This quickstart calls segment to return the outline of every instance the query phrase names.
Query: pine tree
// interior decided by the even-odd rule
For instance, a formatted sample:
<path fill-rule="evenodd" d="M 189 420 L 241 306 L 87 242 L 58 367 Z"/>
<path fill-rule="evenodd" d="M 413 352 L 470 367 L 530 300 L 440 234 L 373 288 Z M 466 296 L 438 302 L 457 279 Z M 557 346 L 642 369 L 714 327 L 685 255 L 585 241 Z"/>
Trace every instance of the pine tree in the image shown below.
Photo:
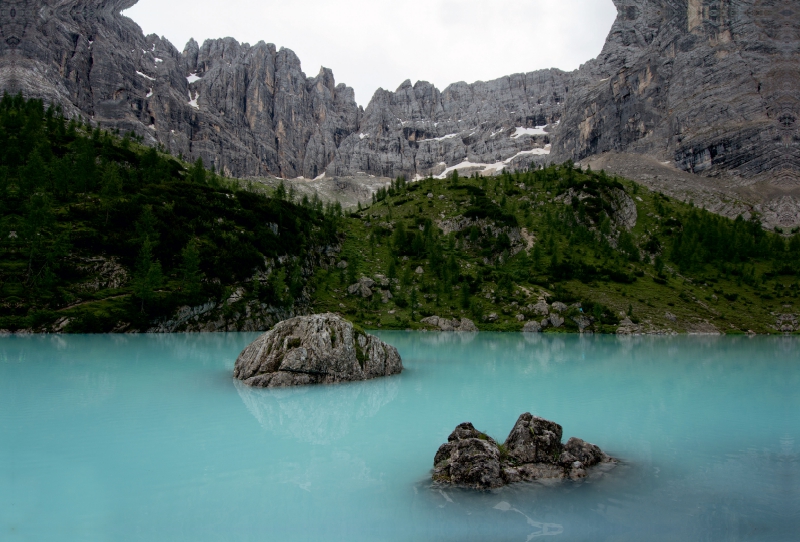
<path fill-rule="evenodd" d="M 536 243 L 533 248 L 532 254 L 533 266 L 534 269 L 538 270 L 540 266 L 542 257 L 542 252 L 540 243 Z"/>
<path fill-rule="evenodd" d="M 278 186 L 274 189 L 273 197 L 278 200 L 285 200 L 287 196 L 285 185 L 282 179 Z"/>
<path fill-rule="evenodd" d="M 103 172 L 101 193 L 102 199 L 102 203 L 106 210 L 106 225 L 107 223 L 110 210 L 118 201 L 122 193 L 122 180 L 119 173 L 119 168 L 115 162 L 108 163 Z"/>
<path fill-rule="evenodd" d="M 200 270 L 201 259 L 196 240 L 191 239 L 181 252 L 181 265 L 180 270 L 181 286 L 191 297 L 200 292 L 202 274 Z"/>
<path fill-rule="evenodd" d="M 150 240 L 153 244 L 153 248 L 157 243 L 160 235 L 156 229 L 157 224 L 157 220 L 155 216 L 151 205 L 145 205 L 139 219 L 135 225 L 136 233 L 136 238 L 139 244 L 143 244 L 146 240 Z"/>
<path fill-rule="evenodd" d="M 192 182 L 196 184 L 206 184 L 207 180 L 207 173 L 205 168 L 203 162 L 202 158 L 198 158 L 193 164 L 190 168 L 188 174 L 188 179 Z"/>
<path fill-rule="evenodd" d="M 27 196 L 39 190 L 44 190 L 48 182 L 49 173 L 47 167 L 38 150 L 34 150 L 29 156 L 27 164 L 20 169 L 20 190 L 22 195 Z"/>
<path fill-rule="evenodd" d="M 352 253 L 347 259 L 348 265 L 347 270 L 347 278 L 348 284 L 354 284 L 357 279 L 358 268 L 360 263 L 360 259 L 357 253 Z"/>
<path fill-rule="evenodd" d="M 156 289 L 161 285 L 162 277 L 161 263 L 154 259 L 153 251 L 155 242 L 146 238 L 139 252 L 133 280 L 133 285 L 134 293 L 139 299 L 141 303 L 141 310 L 144 314 L 144 306 L 154 298 Z"/>
<path fill-rule="evenodd" d="M 26 207 L 21 232 L 24 241 L 27 245 L 29 259 L 27 273 L 29 281 L 32 277 L 33 262 L 36 257 L 38 257 L 44 248 L 44 244 L 47 236 L 43 233 L 54 224 L 55 220 L 52 212 L 50 198 L 45 194 L 41 193 L 37 193 L 32 195 Z"/>
<path fill-rule="evenodd" d="M 403 222 L 399 222 L 396 227 L 393 236 L 393 245 L 395 254 L 400 254 L 404 253 L 406 249 L 407 239 L 406 229 Z"/>
<path fill-rule="evenodd" d="M 471 304 L 471 298 L 470 291 L 469 287 L 467 283 L 462 283 L 461 288 L 460 295 L 460 299 L 461 307 L 466 310 L 470 308 Z"/>

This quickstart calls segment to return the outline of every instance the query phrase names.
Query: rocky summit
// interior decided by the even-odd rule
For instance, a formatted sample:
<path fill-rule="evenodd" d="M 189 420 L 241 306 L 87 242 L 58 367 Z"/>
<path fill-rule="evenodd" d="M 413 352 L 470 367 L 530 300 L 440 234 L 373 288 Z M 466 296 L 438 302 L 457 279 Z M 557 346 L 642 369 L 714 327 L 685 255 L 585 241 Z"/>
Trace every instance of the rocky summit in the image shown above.
<path fill-rule="evenodd" d="M 570 74 L 554 69 L 515 74 L 488 82 L 455 83 L 441 91 L 425 81 L 403 83 L 394 91 L 379 89 L 364 110 L 356 104 L 352 88 L 336 83 L 332 72 L 323 67 L 314 78 L 306 76 L 295 53 L 268 43 L 244 44 L 229 38 L 188 43 L 182 51 L 155 35 L 145 36 L 137 24 L 120 14 L 137 0 L 8 0 L 0 9 L 0 90 L 59 103 L 68 114 L 80 114 L 102 127 L 136 132 L 148 142 L 191 159 L 200 158 L 228 176 L 277 176 L 282 178 L 444 176 L 452 172 L 490 174 L 529 166 L 532 162 L 591 161 L 598 156 L 615 156 L 601 166 L 727 215 L 758 211 L 768 226 L 788 227 L 800 224 L 800 107 L 797 96 L 800 50 L 800 10 L 794 0 L 613 0 L 619 13 L 600 55 Z"/>
<path fill-rule="evenodd" d="M 357 381 L 398 374 L 403 370 L 402 361 L 396 349 L 377 338 L 364 332 L 340 316 L 330 313 L 292 318 L 279 323 L 244 349 L 237 359 L 233 377 L 252 387 L 279 387 Z"/>
<path fill-rule="evenodd" d="M 556 423 L 524 413 L 519 418 L 504 444 L 500 445 L 492 438 L 476 429 L 469 422 L 458 425 L 437 452 L 434 461 L 433 480 L 440 483 L 477 489 L 492 489 L 516 482 L 549 479 L 567 479 L 578 480 L 587 476 L 587 469 L 601 465 L 612 466 L 617 462 L 594 445 L 577 438 L 570 438 L 566 444 L 562 444 L 562 427 Z"/>

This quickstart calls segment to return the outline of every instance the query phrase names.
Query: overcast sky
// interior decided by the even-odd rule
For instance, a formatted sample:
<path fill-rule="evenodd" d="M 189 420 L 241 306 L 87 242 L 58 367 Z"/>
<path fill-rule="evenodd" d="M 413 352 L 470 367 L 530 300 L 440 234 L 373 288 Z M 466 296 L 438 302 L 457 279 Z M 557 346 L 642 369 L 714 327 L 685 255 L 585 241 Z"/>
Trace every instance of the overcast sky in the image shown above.
<path fill-rule="evenodd" d="M 366 106 L 377 87 L 394 90 L 406 79 L 430 81 L 442 90 L 452 82 L 488 80 L 515 73 L 553 67 L 569 70 L 598 55 L 616 15 L 613 0 L 181 0 L 139 0 L 138 4 L 124 13 L 140 25 L 146 34 L 154 33 L 166 37 L 181 51 L 191 36 L 201 43 L 204 39 L 231 36 L 242 42 L 256 43 L 260 40 L 293 50 L 301 60 L 304 72 L 309 76 L 316 76 L 321 65 L 332 69 L 337 83 L 345 83 L 355 89 L 357 103 Z"/>

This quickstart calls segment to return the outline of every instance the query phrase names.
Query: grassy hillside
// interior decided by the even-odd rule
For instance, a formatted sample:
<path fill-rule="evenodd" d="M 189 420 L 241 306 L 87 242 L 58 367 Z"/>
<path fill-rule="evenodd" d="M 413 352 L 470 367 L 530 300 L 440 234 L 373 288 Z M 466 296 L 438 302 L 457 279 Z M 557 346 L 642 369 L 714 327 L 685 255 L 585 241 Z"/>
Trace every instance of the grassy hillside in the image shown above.
<path fill-rule="evenodd" d="M 189 165 L 127 137 L 119 137 L 64 118 L 55 109 L 44 110 L 42 103 L 4 96 L 0 108 L 0 329 L 62 330 L 72 332 L 95 332 L 145 330 L 180 313 L 182 307 L 198 307 L 189 313 L 183 309 L 184 322 L 167 322 L 167 329 L 229 329 L 261 327 L 306 305 L 310 293 L 304 288 L 315 267 L 328 259 L 319 250 L 339 243 L 341 208 L 308 201 L 302 206 L 247 191 L 203 168 L 201 162 Z"/>
<path fill-rule="evenodd" d="M 543 319 L 534 308 L 540 299 L 567 304 L 564 326 L 554 331 L 576 331 L 581 315 L 594 332 L 616 332 L 622 319 L 626 329 L 635 332 L 690 332 L 704 331 L 769 333 L 791 328 L 798 287 L 800 236 L 788 238 L 764 230 L 756 218 L 729 220 L 651 192 L 634 183 L 566 165 L 490 178 L 453 178 L 445 181 L 429 179 L 410 184 L 398 180 L 368 208 L 350 215 L 345 222 L 346 239 L 342 255 L 348 267 L 323 270 L 314 276 L 314 310 L 338 310 L 366 327 L 423 328 L 422 317 L 471 318 L 482 330 L 520 330 L 526 321 Z M 373 278 L 383 274 L 389 287 L 373 286 L 371 297 L 349 294 L 347 288 L 363 276 Z"/>
<path fill-rule="evenodd" d="M 190 165 L 126 136 L 104 132 L 65 118 L 38 102 L 5 96 L 0 102 L 0 330 L 88 332 L 266 329 L 278 320 L 302 312 L 338 311 L 365 327 L 424 328 L 423 317 L 470 318 L 483 330 L 519 331 L 526 322 L 541 321 L 543 303 L 562 303 L 563 324 L 546 331 L 641 332 L 690 332 L 719 330 L 726 333 L 795 331 L 800 259 L 800 235 L 787 237 L 763 230 L 757 216 L 728 220 L 652 192 L 626 180 L 576 168 L 569 164 L 490 178 L 453 178 L 409 183 L 399 179 L 377 193 L 371 206 L 343 214 L 340 206 L 287 193 L 283 184 L 270 191 L 221 178 L 198 163 Z"/>

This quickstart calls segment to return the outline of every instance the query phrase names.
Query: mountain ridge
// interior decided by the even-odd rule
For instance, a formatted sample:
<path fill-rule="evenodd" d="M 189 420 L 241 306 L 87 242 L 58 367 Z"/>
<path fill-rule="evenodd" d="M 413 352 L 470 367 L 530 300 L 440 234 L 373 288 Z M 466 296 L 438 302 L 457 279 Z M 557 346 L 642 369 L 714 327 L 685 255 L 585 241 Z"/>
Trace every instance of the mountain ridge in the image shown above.
<path fill-rule="evenodd" d="M 780 207 L 774 226 L 789 228 L 800 223 L 800 135 L 796 124 L 800 106 L 791 89 L 800 87 L 796 58 L 800 43 L 800 11 L 787 0 L 613 0 L 619 13 L 600 55 L 571 73 L 553 69 L 511 75 L 486 82 L 454 83 L 441 91 L 427 82 L 405 82 L 393 92 L 379 88 L 365 109 L 357 106 L 352 89 L 335 81 L 332 71 L 323 67 L 316 77 L 306 77 L 294 52 L 261 42 L 251 46 L 229 38 L 188 43 L 182 52 L 157 35 L 145 36 L 134 22 L 119 13 L 135 1 L 14 0 L 0 11 L 0 89 L 59 103 L 67 114 L 84 114 L 102 128 L 132 131 L 176 155 L 198 158 L 229 177 L 276 176 L 284 178 L 367 175 L 418 178 L 452 172 L 489 174 L 547 162 L 580 161 L 611 152 L 656 158 L 676 170 L 714 179 L 725 198 L 737 199 L 739 207 L 753 211 L 760 205 Z"/>

